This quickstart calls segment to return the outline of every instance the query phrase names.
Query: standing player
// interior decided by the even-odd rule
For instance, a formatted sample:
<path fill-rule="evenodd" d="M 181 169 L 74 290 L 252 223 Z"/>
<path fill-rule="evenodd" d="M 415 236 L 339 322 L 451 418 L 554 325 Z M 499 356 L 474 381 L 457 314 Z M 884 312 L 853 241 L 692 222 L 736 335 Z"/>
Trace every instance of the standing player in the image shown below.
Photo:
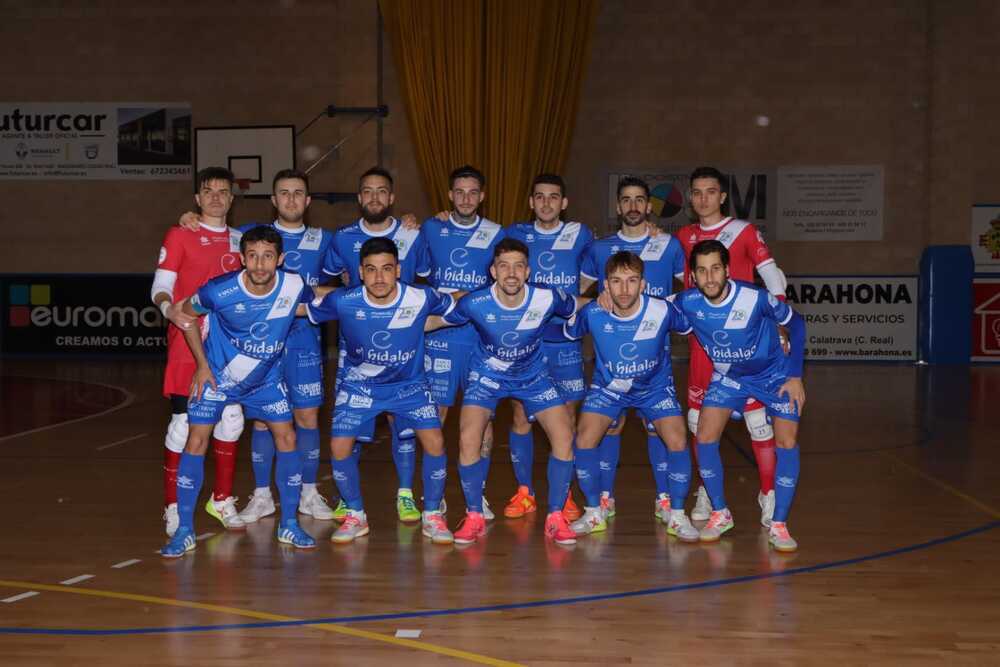
<path fill-rule="evenodd" d="M 723 185 L 726 181 L 722 173 L 713 167 L 699 167 L 692 172 L 690 179 L 690 204 L 699 221 L 684 227 L 677 233 L 686 256 L 690 257 L 695 244 L 705 240 L 717 240 L 728 249 L 731 264 L 729 269 L 733 279 L 753 283 L 755 269 L 769 292 L 783 301 L 785 294 L 785 280 L 761 234 L 751 223 L 723 215 L 721 211 L 727 197 Z M 751 396 L 742 410 L 743 418 L 750 435 L 759 475 L 760 487 L 758 502 L 761 508 L 761 522 L 766 528 L 770 523 L 775 501 L 774 486 L 775 446 L 774 433 L 762 403 Z M 688 403 L 688 423 L 692 435 L 697 432 L 701 404 L 712 374 L 712 365 L 698 341 L 692 336 L 690 348 Z M 696 504 L 691 517 L 697 520 L 707 520 L 711 509 L 704 487 L 699 487 Z M 694 287 L 693 278 L 689 275 L 684 286 Z"/>
<path fill-rule="evenodd" d="M 507 235 L 523 242 L 529 249 L 529 282 L 561 290 L 573 296 L 581 294 L 580 271 L 584 253 L 593 238 L 590 229 L 578 222 L 564 222 L 560 217 L 569 204 L 563 179 L 559 175 L 542 173 L 533 180 L 529 205 L 535 217 L 533 222 L 514 223 L 507 231 Z M 574 417 L 586 391 L 583 369 L 582 344 L 578 341 L 567 341 L 562 332 L 563 319 L 555 318 L 546 326 L 542 346 L 542 353 L 546 360 L 548 371 L 570 412 Z M 532 428 L 522 405 L 516 400 L 513 404 L 513 417 L 509 437 L 511 460 L 519 487 L 504 510 L 505 517 L 516 518 L 536 511 L 532 474 L 534 446 Z M 581 516 L 570 494 L 563 509 L 564 514 L 570 522 Z"/>
<path fill-rule="evenodd" d="M 670 332 L 690 333 L 691 328 L 673 303 L 644 295 L 643 262 L 636 254 L 621 250 L 610 257 L 605 266 L 605 287 L 614 305 L 609 313 L 595 303 L 587 304 L 564 328 L 567 337 L 580 340 L 587 332 L 592 333 L 596 358 L 593 382 L 584 402 L 578 425 L 576 445 L 577 477 L 587 499 L 584 516 L 570 526 L 577 535 L 606 530 L 606 510 L 600 506 L 601 489 L 597 446 L 609 427 L 630 408 L 637 408 L 667 446 L 670 470 L 669 493 L 674 502 L 667 523 L 667 532 L 685 542 L 696 542 L 700 537 L 683 510 L 689 486 L 691 465 L 690 455 L 686 448 L 686 429 L 673 380 L 670 353 Z"/>
<path fill-rule="evenodd" d="M 627 251 L 638 255 L 644 264 L 645 295 L 664 299 L 673 292 L 674 280 L 682 281 L 684 274 L 684 252 L 677 239 L 666 233 L 654 234 L 655 226 L 647 221 L 652 209 L 649 197 L 649 188 L 646 182 L 634 176 L 625 176 L 619 181 L 617 189 L 617 211 L 621 224 L 619 232 L 594 241 L 585 255 L 581 272 L 585 279 L 597 282 L 599 290 L 603 289 L 606 281 L 605 267 L 611 256 L 620 251 Z M 626 420 L 622 419 L 603 438 L 598 448 L 600 459 L 602 498 L 601 503 L 610 518 L 615 515 L 614 484 L 619 458 L 621 434 Z M 657 489 L 657 497 L 654 503 L 654 513 L 666 525 L 670 519 L 670 509 L 667 473 L 667 450 L 658 435 L 647 427 L 647 447 Z"/>
<path fill-rule="evenodd" d="M 467 369 L 460 421 L 460 475 L 467 506 L 467 516 L 455 535 L 456 543 L 472 543 L 485 534 L 485 519 L 482 513 L 483 466 L 480 460 L 482 439 L 498 401 L 506 397 L 520 401 L 528 415 L 534 417 L 545 431 L 552 449 L 548 465 L 549 496 L 545 535 L 560 544 L 575 544 L 575 537 L 562 512 L 573 473 L 573 429 L 572 418 L 548 373 L 541 346 L 545 326 L 555 317 L 569 318 L 584 301 L 560 290 L 526 284 L 530 274 L 528 248 L 517 239 L 505 238 L 496 245 L 490 273 L 496 284 L 468 293 L 444 320 L 447 324 L 460 325 L 471 323 L 479 337 Z"/>
<path fill-rule="evenodd" d="M 361 216 L 355 223 L 336 230 L 322 270 L 330 276 L 339 276 L 346 287 L 359 287 L 362 282 L 360 272 L 360 251 L 366 241 L 375 238 L 387 238 L 396 244 L 401 278 L 404 283 L 413 284 L 418 276 L 427 277 L 430 272 L 430 262 L 425 238 L 420 229 L 404 225 L 391 215 L 394 202 L 393 179 L 389 172 L 379 167 L 372 167 L 359 178 L 358 202 Z M 414 435 L 411 429 L 400 430 L 390 416 L 392 439 L 392 454 L 399 480 L 396 500 L 398 518 L 405 522 L 418 521 L 422 518 L 414 500 L 412 490 L 416 461 Z M 374 421 L 358 435 L 361 440 L 371 440 L 374 432 Z M 343 502 L 337 507 L 337 520 L 346 516 L 346 506 Z M 340 344 L 340 364 L 344 362 L 344 346 Z M 342 376 L 338 367 L 338 379 Z M 343 333 L 339 340 L 343 344 Z"/>
<path fill-rule="evenodd" d="M 794 551 L 798 546 L 788 532 L 786 523 L 799 475 L 798 423 L 805 400 L 802 377 L 805 331 L 803 319 L 776 296 L 751 284 L 730 279 L 729 250 L 718 239 L 698 242 L 692 249 L 689 266 L 697 288 L 685 290 L 676 300 L 679 309 L 685 314 L 714 366 L 710 383 L 703 399 L 697 434 L 698 457 L 701 475 L 714 508 L 700 535 L 701 541 L 715 541 L 735 524 L 724 497 L 723 472 L 719 451 L 719 439 L 732 411 L 742 409 L 749 397 L 760 401 L 772 421 L 777 445 L 775 504 L 768 540 L 778 551 Z M 783 353 L 779 326 L 787 326 L 791 345 L 790 355 Z"/>
<path fill-rule="evenodd" d="M 456 168 L 450 175 L 448 196 L 454 207 L 446 222 L 432 217 L 424 222 L 422 231 L 427 240 L 431 262 L 430 285 L 443 292 L 471 291 L 484 287 L 490 282 L 490 268 L 495 247 L 505 236 L 504 228 L 494 222 L 480 217 L 477 212 L 485 197 L 485 176 L 471 165 Z M 425 364 L 430 374 L 430 384 L 443 426 L 450 407 L 454 405 L 458 391 L 465 379 L 467 366 L 476 346 L 477 336 L 472 324 L 432 332 L 427 336 Z M 484 430 L 481 452 L 483 470 L 480 478 L 485 482 L 493 440 L 493 431 L 491 426 Z M 494 517 L 484 499 L 482 511 L 488 521 Z"/>
<path fill-rule="evenodd" d="M 285 342 L 300 302 L 312 293 L 298 275 L 277 270 L 283 259 L 281 237 L 272 227 L 262 226 L 249 231 L 241 237 L 240 250 L 245 269 L 218 277 L 200 288 L 182 307 L 187 316 L 209 315 L 209 332 L 203 345 L 200 331 L 191 326 L 183 333 L 197 363 L 192 382 L 188 411 L 190 426 L 184 453 L 181 458 L 177 476 L 179 527 L 161 553 L 164 557 L 179 557 L 196 547 L 193 514 L 202 482 L 208 437 L 227 405 L 241 403 L 251 417 L 265 421 L 274 434 L 277 451 L 277 479 L 282 507 L 277 539 L 300 548 L 315 548 L 315 541 L 299 527 L 296 517 L 302 481 L 302 462 L 295 448 L 295 433 L 291 425 L 292 418 L 281 368 Z"/>
<path fill-rule="evenodd" d="M 184 339 L 184 329 L 199 327 L 199 318 L 184 314 L 180 304 L 208 280 L 240 267 L 239 245 L 240 233 L 227 227 L 226 219 L 233 200 L 233 175 L 226 168 L 210 167 L 197 173 L 195 202 L 202 215 L 202 223 L 195 230 L 173 227 L 165 235 L 151 292 L 152 300 L 170 321 L 167 333 L 167 362 L 162 393 L 170 400 L 172 413 L 165 439 L 164 464 L 165 519 L 167 536 L 173 536 L 178 526 L 177 482 L 178 466 L 189 434 L 187 400 L 196 363 Z M 236 445 L 243 428 L 243 416 L 238 404 L 226 408 L 214 430 L 212 442 L 216 465 L 214 491 L 205 508 L 228 529 L 242 529 L 245 525 L 238 515 L 232 491 Z"/>
<path fill-rule="evenodd" d="M 455 307 L 453 298 L 426 287 L 409 285 L 398 280 L 401 272 L 397 247 L 389 238 L 371 238 L 361 246 L 359 264 L 362 286 L 336 291 L 306 306 L 309 317 L 315 323 L 336 319 L 340 321 L 346 355 L 336 395 L 330 444 L 332 453 L 335 482 L 348 508 L 346 519 L 330 539 L 334 542 L 347 543 L 370 532 L 361 497 L 358 459 L 353 454 L 355 439 L 363 427 L 384 412 L 393 414 L 398 427 L 413 430 L 424 449 L 423 482 L 426 507 L 435 509 L 423 512 L 423 533 L 437 543 L 451 543 L 453 538 L 439 509 L 445 486 L 446 460 L 439 418 L 425 376 L 422 362 L 424 327 L 428 317 L 445 315 Z"/>

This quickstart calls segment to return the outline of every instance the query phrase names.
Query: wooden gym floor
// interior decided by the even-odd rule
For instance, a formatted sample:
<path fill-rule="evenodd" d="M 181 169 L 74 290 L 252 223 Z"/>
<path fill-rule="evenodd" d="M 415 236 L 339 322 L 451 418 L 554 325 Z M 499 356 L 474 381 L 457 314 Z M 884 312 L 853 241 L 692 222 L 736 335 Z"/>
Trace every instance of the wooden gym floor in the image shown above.
<path fill-rule="evenodd" d="M 0 665 L 159 665 L 598 664 L 1000 664 L 1000 453 L 996 450 L 1000 410 L 1000 368 L 814 364 L 807 367 L 801 484 L 789 523 L 801 551 L 786 557 L 769 550 L 756 505 L 756 475 L 743 425 L 732 423 L 723 445 L 727 490 L 738 526 L 716 546 L 684 545 L 668 537 L 652 516 L 653 489 L 643 436 L 632 423 L 624 440 L 617 486 L 618 514 L 607 532 L 566 548 L 545 543 L 540 520 L 495 520 L 485 542 L 463 549 L 426 544 L 417 527 L 397 523 L 394 508 L 395 475 L 386 443 L 365 448 L 361 478 L 373 533 L 348 546 L 330 544 L 331 523 L 302 520 L 321 543 L 313 552 L 295 552 L 276 543 L 272 517 L 241 533 L 225 533 L 202 511 L 195 517 L 200 546 L 187 557 L 167 562 L 154 553 L 164 540 L 160 517 L 162 442 L 168 407 L 159 394 L 159 362 L 76 362 L 0 361 L 0 500 L 5 518 L 0 545 Z M 503 410 L 487 495 L 498 510 L 515 488 L 505 448 L 507 413 Z M 448 421 L 450 526 L 455 527 L 462 504 L 454 466 L 455 423 Z M 241 507 L 253 485 L 244 436 L 236 482 Z M 544 439 L 537 435 L 535 477 L 544 498 Z M 330 495 L 329 465 L 323 463 L 321 490 Z"/>

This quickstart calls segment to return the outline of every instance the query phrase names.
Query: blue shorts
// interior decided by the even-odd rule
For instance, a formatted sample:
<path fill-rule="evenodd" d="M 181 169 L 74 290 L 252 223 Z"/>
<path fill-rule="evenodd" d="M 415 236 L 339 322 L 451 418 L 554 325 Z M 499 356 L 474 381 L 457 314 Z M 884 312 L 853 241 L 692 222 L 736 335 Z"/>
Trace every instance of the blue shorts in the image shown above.
<path fill-rule="evenodd" d="M 476 363 L 468 372 L 463 390 L 463 405 L 476 405 L 487 409 L 494 414 L 498 401 L 504 398 L 511 398 L 521 402 L 528 417 L 532 418 L 538 413 L 552 407 L 564 405 L 564 401 L 545 369 L 525 380 L 512 380 L 495 371 L 490 370 L 484 364 Z"/>
<path fill-rule="evenodd" d="M 748 379 L 744 378 L 736 379 L 713 371 L 711 382 L 702 403 L 703 407 L 718 407 L 738 411 L 744 411 L 747 400 L 751 398 L 759 400 L 764 406 L 768 417 L 775 417 L 799 422 L 798 407 L 785 398 L 780 397 L 777 393 L 780 387 L 788 378 L 782 373 L 776 373 L 768 377 Z"/>
<path fill-rule="evenodd" d="M 255 419 L 267 422 L 287 422 L 292 420 L 292 414 L 287 395 L 287 387 L 282 379 L 275 382 L 267 382 L 247 392 L 242 392 L 223 388 L 216 391 L 209 387 L 205 388 L 201 397 L 197 400 L 189 400 L 187 412 L 189 424 L 217 424 L 225 407 L 230 404 L 241 404 L 246 419 Z"/>
<path fill-rule="evenodd" d="M 316 350 L 286 348 L 283 360 L 283 377 L 289 389 L 289 395 L 293 409 L 319 408 L 323 402 L 323 361 L 321 353 Z"/>
<path fill-rule="evenodd" d="M 543 341 L 541 347 L 550 376 L 565 403 L 582 400 L 587 394 L 583 368 L 582 345 L 579 341 L 553 342 Z"/>
<path fill-rule="evenodd" d="M 440 429 L 438 410 L 426 381 L 422 379 L 414 382 L 364 386 L 348 382 L 342 382 L 336 396 L 333 415 L 331 437 L 358 437 L 369 425 L 373 426 L 375 418 L 383 412 L 394 415 L 398 430 Z"/>
<path fill-rule="evenodd" d="M 662 418 L 682 415 L 682 410 L 676 396 L 676 388 L 671 384 L 640 391 L 632 391 L 621 393 L 596 385 L 592 385 L 584 400 L 581 411 L 600 414 L 609 417 L 615 426 L 626 409 L 636 409 L 647 423 L 647 428 L 651 427 L 652 423 Z"/>
<path fill-rule="evenodd" d="M 356 436 L 356 440 L 360 442 L 367 443 L 374 442 L 376 423 L 374 417 L 361 426 Z M 334 389 L 335 395 L 339 393 L 340 384 L 341 385 L 346 356 L 346 351 L 343 344 L 343 339 L 340 337 L 337 371 L 335 377 Z"/>
<path fill-rule="evenodd" d="M 449 408 L 455 404 L 458 391 L 462 384 L 468 368 L 469 361 L 475 348 L 475 344 L 469 344 L 463 341 L 445 337 L 427 337 L 425 341 L 425 372 L 435 403 Z"/>

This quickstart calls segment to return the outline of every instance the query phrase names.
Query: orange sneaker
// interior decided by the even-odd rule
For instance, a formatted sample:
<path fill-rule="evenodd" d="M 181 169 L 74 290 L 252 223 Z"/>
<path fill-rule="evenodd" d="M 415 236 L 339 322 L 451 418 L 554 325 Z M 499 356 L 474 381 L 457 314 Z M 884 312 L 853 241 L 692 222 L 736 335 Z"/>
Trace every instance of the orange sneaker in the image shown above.
<path fill-rule="evenodd" d="M 563 512 L 557 511 L 548 514 L 544 528 L 545 535 L 558 544 L 576 544 L 576 535 L 570 527 Z"/>
<path fill-rule="evenodd" d="M 466 516 L 459 527 L 454 533 L 454 543 L 459 544 L 471 544 L 477 541 L 479 537 L 485 536 L 486 532 L 486 528 L 485 519 L 481 513 L 477 512 L 467 512 Z"/>
<path fill-rule="evenodd" d="M 574 521 L 580 518 L 583 514 L 583 513 L 573 500 L 572 493 L 570 493 L 567 497 L 562 513 L 567 521 Z"/>
<path fill-rule="evenodd" d="M 518 487 L 517 493 L 512 497 L 504 510 L 504 516 L 508 518 L 518 518 L 522 517 L 526 514 L 536 512 L 537 508 L 536 500 L 534 496 L 529 494 L 529 488 L 523 485 Z"/>

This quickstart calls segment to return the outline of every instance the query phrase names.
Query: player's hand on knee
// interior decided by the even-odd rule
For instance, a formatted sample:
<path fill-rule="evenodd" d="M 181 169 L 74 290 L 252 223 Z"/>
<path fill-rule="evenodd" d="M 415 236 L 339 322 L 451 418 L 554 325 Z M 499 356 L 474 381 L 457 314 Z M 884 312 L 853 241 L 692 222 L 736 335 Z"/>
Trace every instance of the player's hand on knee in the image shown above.
<path fill-rule="evenodd" d="M 416 216 L 411 213 L 405 213 L 399 218 L 404 229 L 419 230 L 421 225 L 420 220 Z"/>
<path fill-rule="evenodd" d="M 200 400 L 206 386 L 210 386 L 214 392 L 217 388 L 216 382 L 209 367 L 197 368 L 192 378 L 191 393 L 192 400 Z"/>
<path fill-rule="evenodd" d="M 782 397 L 787 395 L 789 403 L 796 405 L 796 413 L 801 416 L 806 398 L 802 378 L 792 377 L 786 380 L 779 389 L 778 395 Z"/>
<path fill-rule="evenodd" d="M 197 318 L 185 313 L 183 309 L 184 301 L 172 304 L 166 309 L 166 316 L 168 320 L 176 326 L 182 329 L 187 329 L 192 325 L 197 323 Z"/>
<path fill-rule="evenodd" d="M 178 225 L 191 231 L 197 231 L 202 223 L 202 219 L 199 214 L 189 211 L 182 214 L 178 222 Z"/>
<path fill-rule="evenodd" d="M 598 304 L 604 311 L 609 312 L 613 312 L 613 302 L 609 291 L 605 290 L 599 294 L 596 300 Z"/>

